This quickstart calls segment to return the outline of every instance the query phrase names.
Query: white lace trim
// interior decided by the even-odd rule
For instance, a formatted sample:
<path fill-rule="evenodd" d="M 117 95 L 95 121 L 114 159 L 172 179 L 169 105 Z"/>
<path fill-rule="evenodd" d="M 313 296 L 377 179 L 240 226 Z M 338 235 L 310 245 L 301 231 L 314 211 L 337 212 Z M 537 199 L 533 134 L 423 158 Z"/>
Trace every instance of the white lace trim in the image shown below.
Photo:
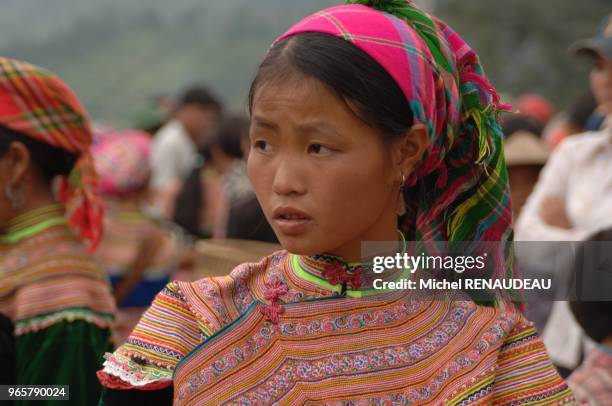
<path fill-rule="evenodd" d="M 87 309 L 68 309 L 49 314 L 41 317 L 38 317 L 27 320 L 16 321 L 15 325 L 14 334 L 18 336 L 33 332 L 39 331 L 61 322 L 73 322 L 77 320 L 82 320 L 95 325 L 100 328 L 111 328 L 113 324 L 113 317 L 98 315 Z"/>
<path fill-rule="evenodd" d="M 117 377 L 135 387 L 147 385 L 156 382 L 171 382 L 173 377 L 156 377 L 144 371 L 136 364 L 134 364 L 128 360 L 127 363 L 119 361 L 115 355 L 108 353 L 103 357 L 105 358 L 103 372 Z"/>

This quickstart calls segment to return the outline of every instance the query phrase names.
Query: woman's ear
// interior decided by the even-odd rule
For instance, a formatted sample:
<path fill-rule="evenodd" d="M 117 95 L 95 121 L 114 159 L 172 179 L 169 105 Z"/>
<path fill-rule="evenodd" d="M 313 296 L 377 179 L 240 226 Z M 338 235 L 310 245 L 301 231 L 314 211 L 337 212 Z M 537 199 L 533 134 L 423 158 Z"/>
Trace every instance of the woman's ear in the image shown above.
<path fill-rule="evenodd" d="M 394 141 L 394 145 L 392 149 L 394 167 L 397 169 L 397 173 L 403 175 L 407 178 L 421 159 L 428 148 L 430 143 L 427 129 L 423 124 L 419 123 L 412 126 L 408 131 L 405 136 L 400 139 Z"/>
<path fill-rule="evenodd" d="M 17 185 L 23 182 L 27 174 L 31 159 L 29 151 L 23 143 L 15 141 L 11 143 L 7 152 L 5 155 L 6 162 L 9 172 L 8 181 L 10 185 Z"/>

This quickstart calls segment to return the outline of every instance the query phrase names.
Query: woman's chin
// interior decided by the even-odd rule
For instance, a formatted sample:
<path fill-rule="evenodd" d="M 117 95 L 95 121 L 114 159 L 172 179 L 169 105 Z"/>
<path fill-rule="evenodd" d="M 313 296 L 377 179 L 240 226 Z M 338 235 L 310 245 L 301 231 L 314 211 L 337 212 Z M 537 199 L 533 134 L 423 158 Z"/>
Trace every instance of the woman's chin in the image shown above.
<path fill-rule="evenodd" d="M 311 244 L 304 238 L 294 238 L 290 237 L 278 236 L 279 241 L 282 247 L 289 252 L 296 255 L 300 255 L 309 256 L 319 254 L 323 252 L 320 247 Z"/>

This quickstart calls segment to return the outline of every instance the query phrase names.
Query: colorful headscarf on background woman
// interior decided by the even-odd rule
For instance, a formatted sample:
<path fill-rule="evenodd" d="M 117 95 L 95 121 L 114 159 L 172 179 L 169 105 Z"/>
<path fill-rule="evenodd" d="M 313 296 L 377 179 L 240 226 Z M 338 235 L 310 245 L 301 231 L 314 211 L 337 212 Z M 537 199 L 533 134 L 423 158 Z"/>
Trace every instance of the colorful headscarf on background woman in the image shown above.
<path fill-rule="evenodd" d="M 346 1 L 351 4 L 328 8 L 306 18 L 288 30 L 276 42 L 292 35 L 308 32 L 318 32 L 333 35 L 352 43 L 376 60 L 393 78 L 401 88 L 410 105 L 416 123 L 423 123 L 429 132 L 430 145 L 423 159 L 405 183 L 404 194 L 407 205 L 407 214 L 401 218 L 400 227 L 410 241 L 500 241 L 503 248 L 512 237 L 509 185 L 502 150 L 502 133 L 497 120 L 498 111 L 504 109 L 495 90 L 486 79 L 476 54 L 450 27 L 406 0 L 384 1 Z M 512 273 L 511 256 L 508 249 L 497 262 L 496 276 L 503 277 Z"/>
<path fill-rule="evenodd" d="M 89 152 L 92 136 L 90 125 L 85 110 L 71 89 L 55 75 L 41 68 L 27 63 L 0 56 L 0 125 L 4 126 L 34 139 L 77 155 L 78 159 L 69 177 L 62 177 L 60 187 L 60 197 L 66 208 L 66 214 L 70 224 L 78 230 L 81 237 L 89 242 L 89 250 L 94 251 L 102 236 L 102 206 L 97 191 L 96 175 Z"/>
<path fill-rule="evenodd" d="M 127 130 L 121 132 L 109 133 L 98 143 L 93 146 L 91 151 L 99 179 L 99 184 L 102 194 L 114 197 L 126 197 L 133 193 L 142 189 L 149 182 L 150 172 L 151 137 L 142 131 L 134 130 Z"/>

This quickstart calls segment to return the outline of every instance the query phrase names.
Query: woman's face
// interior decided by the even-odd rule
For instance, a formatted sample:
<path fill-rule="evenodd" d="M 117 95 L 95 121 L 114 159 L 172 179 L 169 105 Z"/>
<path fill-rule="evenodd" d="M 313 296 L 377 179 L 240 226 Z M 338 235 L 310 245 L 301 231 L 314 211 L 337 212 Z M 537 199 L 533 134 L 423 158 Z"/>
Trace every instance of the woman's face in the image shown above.
<path fill-rule="evenodd" d="M 377 132 L 353 114 L 346 104 L 324 85 L 314 79 L 302 78 L 303 80 L 264 84 L 257 89 L 253 99 L 250 133 L 251 148 L 248 158 L 248 173 L 265 214 L 283 247 L 293 253 L 305 255 L 332 253 L 351 261 L 360 259 L 361 241 L 374 240 L 396 240 L 397 200 L 401 172 L 393 165 L 389 146 Z"/>
<path fill-rule="evenodd" d="M 9 180 L 9 172 L 7 167 L 8 161 L 6 153 L 5 154 L 0 155 L 0 234 L 5 226 L 12 216 L 11 214 L 12 208 L 9 200 L 6 195 L 6 191 Z"/>
<path fill-rule="evenodd" d="M 599 56 L 596 60 L 590 76 L 591 86 L 592 91 L 598 104 L 598 109 L 604 114 L 608 114 L 612 113 L 612 61 L 601 56 Z"/>
<path fill-rule="evenodd" d="M 0 155 L 0 233 L 3 232 L 8 222 L 16 216 L 32 208 L 45 204 L 49 201 L 53 201 L 53 196 L 49 186 L 39 174 L 37 169 L 32 165 L 30 152 L 22 142 L 10 142 L 9 149 Z"/>
<path fill-rule="evenodd" d="M 0 154 L 0 234 L 6 225 L 15 215 L 15 210 L 8 196 L 7 192 L 15 194 L 19 193 L 17 189 L 29 160 L 29 154 L 25 146 L 20 143 L 14 142 L 10 144 L 7 150 Z"/>

